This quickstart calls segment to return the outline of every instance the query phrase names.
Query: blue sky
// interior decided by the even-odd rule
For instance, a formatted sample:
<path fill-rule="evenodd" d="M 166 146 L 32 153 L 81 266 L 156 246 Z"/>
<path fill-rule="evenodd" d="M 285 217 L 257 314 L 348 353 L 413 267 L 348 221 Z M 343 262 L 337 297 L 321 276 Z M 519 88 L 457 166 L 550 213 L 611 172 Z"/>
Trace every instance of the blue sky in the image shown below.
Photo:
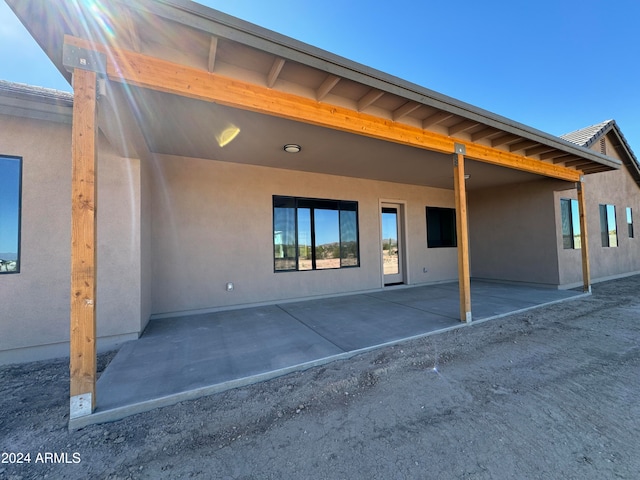
<path fill-rule="evenodd" d="M 555 135 L 615 118 L 637 156 L 640 152 L 640 41 L 636 36 L 640 20 L 640 2 L 636 0 L 540 0 L 533 2 L 459 0 L 455 2 L 428 0 L 384 2 L 330 0 L 311 2 L 284 0 L 259 1 L 255 0 L 207 0 L 200 3 L 377 69 Z M 8 80 L 67 90 L 69 86 L 44 56 L 4 3 L 0 0 L 0 78 Z"/>

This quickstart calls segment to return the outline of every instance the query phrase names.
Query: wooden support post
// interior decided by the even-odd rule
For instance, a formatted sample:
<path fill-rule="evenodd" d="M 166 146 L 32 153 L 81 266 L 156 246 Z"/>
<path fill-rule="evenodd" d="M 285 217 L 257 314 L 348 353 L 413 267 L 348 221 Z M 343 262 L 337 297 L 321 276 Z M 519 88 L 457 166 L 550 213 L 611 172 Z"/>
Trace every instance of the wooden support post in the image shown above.
<path fill-rule="evenodd" d="M 460 144 L 455 144 L 454 163 L 454 186 L 456 213 L 457 239 L 458 259 L 458 273 L 460 293 L 460 319 L 464 322 L 471 322 L 472 318 L 471 307 L 470 283 L 469 248 L 468 229 L 467 206 L 464 162 L 465 146 Z"/>
<path fill-rule="evenodd" d="M 97 76 L 95 72 L 76 68 L 73 73 L 74 102 L 73 109 L 72 141 L 71 266 L 70 353 L 70 417 L 75 418 L 91 414 L 95 407 L 96 399 L 96 232 L 97 154 L 96 150 L 97 136 L 96 118 L 97 110 Z"/>
<path fill-rule="evenodd" d="M 577 182 L 578 199 L 580 222 L 581 244 L 583 279 L 583 286 L 584 292 L 591 292 L 590 266 L 589 259 L 588 236 L 587 223 L 586 206 L 584 181 L 584 177 L 581 177 L 579 182 Z"/>

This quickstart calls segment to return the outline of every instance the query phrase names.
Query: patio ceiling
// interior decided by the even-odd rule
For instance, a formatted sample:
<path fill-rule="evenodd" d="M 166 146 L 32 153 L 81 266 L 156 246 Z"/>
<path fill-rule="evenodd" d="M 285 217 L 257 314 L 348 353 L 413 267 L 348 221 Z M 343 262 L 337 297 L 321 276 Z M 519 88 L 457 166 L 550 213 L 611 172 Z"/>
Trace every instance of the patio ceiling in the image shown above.
<path fill-rule="evenodd" d="M 104 115 L 102 123 L 103 130 L 115 145 L 122 138 L 121 131 L 133 132 L 138 127 L 144 148 L 155 154 L 181 156 L 294 170 L 452 189 L 453 181 L 451 155 L 412 147 L 290 120 L 223 106 L 207 102 L 140 88 L 124 88 L 115 83 L 109 86 L 108 95 L 120 113 L 119 117 Z M 466 173 L 470 175 L 466 188 L 471 190 L 541 179 L 539 175 L 468 160 L 466 164 Z M 221 148 L 217 138 L 222 130 L 230 124 L 239 130 L 238 136 L 230 143 Z M 285 153 L 283 146 L 289 143 L 300 144 L 303 150 L 296 154 Z M 130 145 L 123 150 L 140 148 Z M 133 104 L 140 108 L 128 108 Z"/>
<path fill-rule="evenodd" d="M 618 161 L 523 125 L 300 43 L 188 1 L 166 0 L 104 1 L 90 12 L 84 1 L 53 2 L 7 0 L 11 6 L 62 73 L 70 79 L 61 57 L 64 35 L 71 35 L 65 42 L 74 43 L 74 38 L 91 40 L 97 50 L 105 46 L 188 68 L 192 71 L 240 82 L 243 87 L 255 86 L 273 94 L 275 104 L 279 95 L 334 107 L 339 111 L 374 119 L 382 126 L 418 133 L 477 147 L 478 151 L 536 163 L 544 169 L 558 167 L 585 174 L 620 168 Z M 453 184 L 449 151 L 418 148 L 360 135 L 272 115 L 246 104 L 237 109 L 207 97 L 205 101 L 187 97 L 109 81 L 103 109 L 118 115 L 101 115 L 101 129 L 122 154 L 144 156 L 141 146 L 153 153 L 193 157 L 451 188 Z M 540 179 L 540 175 L 478 162 L 468 162 L 469 189 Z M 222 149 L 215 141 L 215 130 L 227 122 L 240 130 L 238 138 Z M 298 143 L 304 148 L 300 154 L 291 155 L 281 151 L 284 143 Z M 143 144 L 130 132 L 137 132 L 145 139 Z"/>

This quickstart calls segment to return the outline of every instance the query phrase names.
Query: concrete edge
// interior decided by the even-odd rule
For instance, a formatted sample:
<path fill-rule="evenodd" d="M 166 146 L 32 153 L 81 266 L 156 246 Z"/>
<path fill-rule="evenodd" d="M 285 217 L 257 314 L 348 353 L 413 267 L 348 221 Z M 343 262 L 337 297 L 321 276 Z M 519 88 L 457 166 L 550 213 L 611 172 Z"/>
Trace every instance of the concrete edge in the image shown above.
<path fill-rule="evenodd" d="M 608 276 L 593 278 L 591 280 L 592 285 L 609 281 L 621 279 L 626 278 L 637 275 L 640 275 L 640 270 L 636 271 L 632 271 Z M 582 287 L 583 283 L 582 281 L 573 283 L 560 285 L 558 288 L 560 290 L 568 290 L 576 288 Z"/>
<path fill-rule="evenodd" d="M 489 317 L 477 320 L 475 320 L 468 324 L 462 324 L 465 326 L 472 326 L 478 324 L 484 323 L 488 321 L 503 318 L 512 315 L 520 314 L 525 312 L 543 307 L 575 300 L 582 299 L 592 296 L 592 292 L 585 292 L 577 295 L 565 298 L 527 307 L 502 314 L 496 315 Z"/>
<path fill-rule="evenodd" d="M 547 306 L 585 298 L 591 296 L 591 293 L 583 293 L 574 296 L 545 303 L 473 321 L 469 323 L 462 323 L 424 333 L 330 356 L 280 369 L 225 382 L 214 385 L 203 387 L 121 407 L 95 412 L 90 415 L 69 420 L 69 430 L 74 431 L 96 424 L 114 422 L 135 414 L 142 413 L 158 408 L 174 405 L 183 401 L 193 400 L 225 391 L 250 385 L 277 378 L 288 374 L 305 370 L 337 361 L 351 358 L 358 355 L 389 346 L 398 345 L 430 336 L 444 333 L 466 327 L 483 324 L 483 323 Z"/>
<path fill-rule="evenodd" d="M 174 405 L 183 401 L 193 400 L 232 389 L 258 383 L 296 372 L 302 371 L 336 361 L 350 358 L 360 351 L 350 351 L 311 361 L 255 375 L 195 389 L 121 407 L 95 412 L 90 415 L 69 420 L 69 430 L 77 430 L 93 424 L 107 423 L 119 420 L 135 414 L 142 413 L 158 408 Z"/>

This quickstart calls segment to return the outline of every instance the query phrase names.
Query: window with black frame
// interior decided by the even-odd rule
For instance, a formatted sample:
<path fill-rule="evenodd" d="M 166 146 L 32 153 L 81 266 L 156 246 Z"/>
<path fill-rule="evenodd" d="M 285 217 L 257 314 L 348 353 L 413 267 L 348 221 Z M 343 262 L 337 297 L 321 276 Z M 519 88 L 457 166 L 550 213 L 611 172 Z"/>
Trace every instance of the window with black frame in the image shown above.
<path fill-rule="evenodd" d="M 438 207 L 426 207 L 427 239 L 427 244 L 428 248 L 434 248 L 457 247 L 456 221 L 456 214 L 455 209 Z"/>
<path fill-rule="evenodd" d="M 603 205 L 599 205 L 600 215 L 601 234 L 602 244 L 603 247 L 618 247 L 618 241 L 617 226 L 615 206 L 613 205 Z"/>
<path fill-rule="evenodd" d="M 563 249 L 581 249 L 581 236 L 579 210 L 578 200 L 573 199 L 561 199 L 561 217 L 563 241 Z"/>
<path fill-rule="evenodd" d="M 359 266 L 358 223 L 358 204 L 354 201 L 332 200 L 277 196 L 273 196 L 273 218 L 274 268 L 275 272 L 333 269 Z"/>
<path fill-rule="evenodd" d="M 22 159 L 18 157 L 0 155 L 0 274 L 20 272 L 20 231 Z"/>

